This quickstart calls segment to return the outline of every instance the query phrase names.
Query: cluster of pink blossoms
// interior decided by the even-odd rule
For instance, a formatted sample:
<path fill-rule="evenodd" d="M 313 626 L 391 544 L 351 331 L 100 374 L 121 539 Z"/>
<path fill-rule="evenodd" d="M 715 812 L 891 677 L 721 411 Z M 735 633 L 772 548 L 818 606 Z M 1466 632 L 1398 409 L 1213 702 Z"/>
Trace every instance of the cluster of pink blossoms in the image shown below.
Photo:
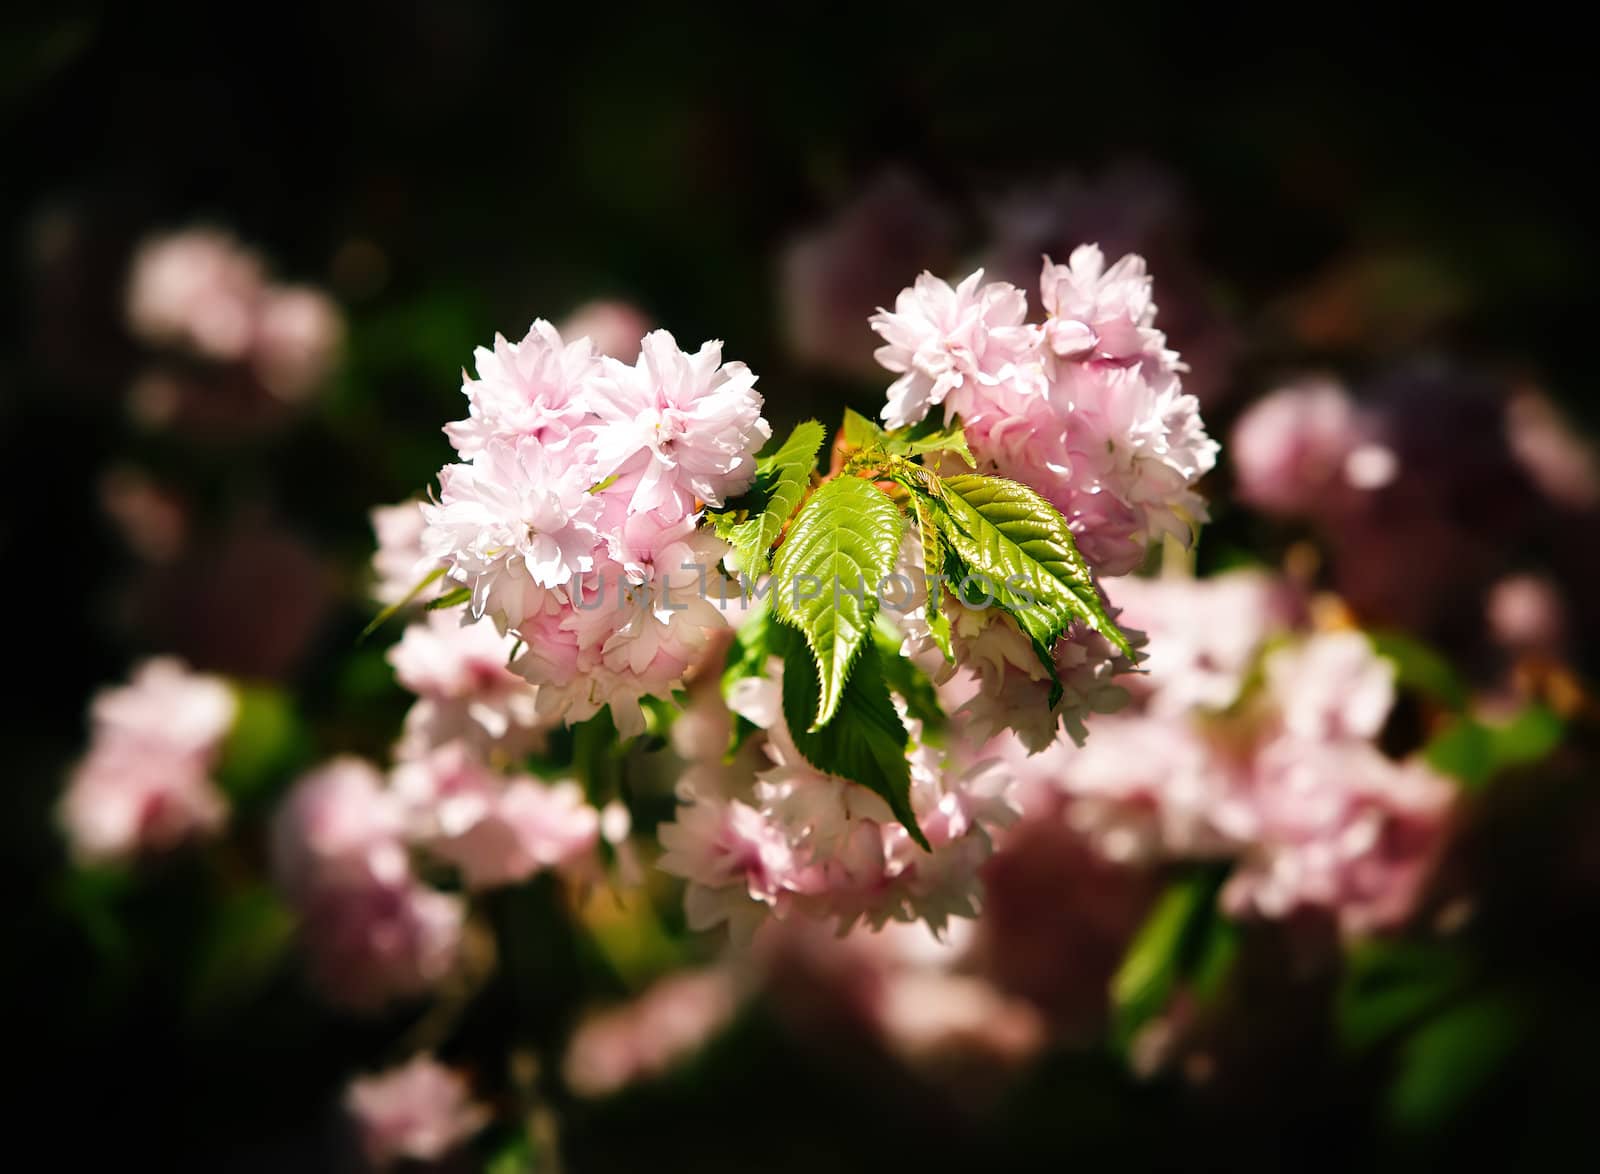
<path fill-rule="evenodd" d="M 1236 863 L 1222 897 L 1229 914 L 1280 919 L 1305 909 L 1331 913 L 1349 933 L 1393 927 L 1410 914 L 1443 840 L 1453 806 L 1454 786 L 1419 762 L 1393 760 L 1375 744 L 1395 700 L 1394 667 L 1356 630 L 1306 631 L 1297 627 L 1294 597 L 1281 585 L 1256 573 L 1240 572 L 1209 580 L 1126 580 L 1115 592 L 1124 614 L 1149 631 L 1149 668 L 1128 711 L 1096 721 L 1093 737 L 1080 747 L 1061 742 L 1031 758 L 1021 745 L 992 744 L 983 752 L 1002 754 L 1021 776 L 1026 807 L 1042 796 L 1065 796 L 1065 818 L 1108 859 L 1133 864 L 1178 859 L 1228 859 Z"/>
<path fill-rule="evenodd" d="M 418 1055 L 398 1067 L 353 1081 L 345 1094 L 345 1105 L 357 1127 L 363 1153 L 374 1168 L 385 1168 L 400 1162 L 439 1162 L 488 1125 L 492 1115 L 487 1107 L 474 1101 L 465 1077 L 426 1055 Z"/>
<path fill-rule="evenodd" d="M 277 284 L 268 280 L 262 258 L 223 232 L 209 229 L 191 229 L 149 239 L 133 258 L 125 310 L 131 332 L 152 345 L 173 348 L 213 362 L 245 365 L 271 395 L 287 403 L 302 399 L 323 381 L 338 355 L 344 332 L 342 315 L 324 293 L 307 286 Z"/>
<path fill-rule="evenodd" d="M 1099 574 L 1116 576 L 1138 568 L 1149 541 L 1167 535 L 1188 543 L 1194 525 L 1208 516 L 1194 485 L 1215 463 L 1218 446 L 1204 431 L 1197 401 L 1181 389 L 1183 365 L 1154 325 L 1156 308 L 1142 257 L 1130 254 L 1109 267 L 1097 246 L 1076 248 L 1066 266 L 1045 261 L 1040 283 L 1044 322 L 1031 324 L 1026 294 L 1006 282 L 984 282 L 981 269 L 954 286 L 926 272 L 898 296 L 893 311 L 880 310 L 870 322 L 885 344 L 877 352 L 879 364 L 897 375 L 882 417 L 891 428 L 916 423 L 942 405 L 946 420 L 959 415 L 979 466 L 1035 487 L 1067 517 L 1082 552 Z"/>
<path fill-rule="evenodd" d="M 235 695 L 222 679 L 193 673 L 176 659 L 159 657 L 137 667 L 129 684 L 99 692 L 91 707 L 92 732 L 89 753 L 73 773 L 58 813 L 75 855 L 85 862 L 125 860 L 145 852 L 165 850 L 188 838 L 216 833 L 226 819 L 227 803 L 211 776 L 238 710 Z"/>
<path fill-rule="evenodd" d="M 387 777 L 374 766 L 357 758 L 336 759 L 299 780 L 278 818 L 274 841 L 274 864 L 279 883 L 300 914 L 303 942 L 313 983 L 332 1001 L 362 1011 L 425 993 L 456 971 L 467 905 L 461 897 L 437 891 L 421 880 L 416 856 L 453 868 L 469 892 L 518 883 L 552 869 L 582 881 L 597 876 L 602 819 L 573 781 L 547 783 L 528 775 L 506 775 L 492 768 L 469 742 L 455 739 L 426 750 L 415 740 Z"/>
<path fill-rule="evenodd" d="M 835 923 L 841 933 L 862 922 L 877 928 L 891 921 L 924 921 L 938 931 L 953 917 L 976 917 L 980 895 L 975 874 L 992 849 L 992 833 L 1017 817 L 1007 774 L 988 762 L 953 768 L 942 751 L 922 738 L 920 723 L 910 720 L 910 802 L 932 851 L 918 847 L 881 797 L 864 787 L 816 770 L 798 752 L 780 710 L 783 665 L 774 657 L 764 675 L 734 682 L 726 709 L 714 688 L 698 690 L 684 719 L 674 729 L 674 747 L 689 764 L 676 786 L 681 805 L 674 821 L 662 826 L 660 868 L 687 879 L 686 907 L 691 927 L 702 930 L 727 922 L 735 939 L 747 941 L 764 919 L 797 916 Z M 760 728 L 731 760 L 724 760 L 735 714 Z"/>
<path fill-rule="evenodd" d="M 423 505 L 422 552 L 471 592 L 471 611 L 521 640 L 526 649 L 513 667 L 537 687 L 537 711 L 546 720 L 580 721 L 608 706 L 624 736 L 644 730 L 640 699 L 668 695 L 703 657 L 725 621 L 704 587 L 727 547 L 699 526 L 703 506 L 718 506 L 753 483 L 755 454 L 770 435 L 753 374 L 741 363 L 722 363 L 720 342 L 709 342 L 690 355 L 662 330 L 645 335 L 635 365 L 598 355 L 588 337 L 565 343 L 555 328 L 540 320 L 519 344 L 501 339 L 476 353 L 478 378 L 465 382 L 470 414 L 445 430 L 461 459 L 440 471 L 438 501 Z"/>

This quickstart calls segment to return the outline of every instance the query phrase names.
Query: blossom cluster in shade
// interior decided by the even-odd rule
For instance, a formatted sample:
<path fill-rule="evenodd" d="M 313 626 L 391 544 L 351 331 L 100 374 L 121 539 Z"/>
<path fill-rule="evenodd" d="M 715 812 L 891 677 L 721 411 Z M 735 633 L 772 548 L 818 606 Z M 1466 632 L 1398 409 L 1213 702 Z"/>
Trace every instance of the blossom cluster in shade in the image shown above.
<path fill-rule="evenodd" d="M 195 673 L 175 658 L 156 658 L 137 666 L 128 684 L 102 690 L 90 705 L 91 736 L 88 753 L 73 772 L 57 812 L 75 857 L 84 862 L 124 861 L 219 831 L 227 816 L 227 804 L 212 775 L 237 714 L 237 697 L 222 679 Z"/>
<path fill-rule="evenodd" d="M 1411 914 L 1443 841 L 1453 809 L 1454 785 L 1418 761 L 1396 761 L 1376 744 L 1395 701 L 1394 668 L 1355 630 L 1304 630 L 1292 595 L 1282 584 L 1255 572 L 1236 572 L 1209 580 L 1126 580 L 1115 594 L 1125 615 L 1149 632 L 1148 673 L 1133 684 L 1134 701 L 1127 711 L 1100 719 L 1082 747 L 1063 739 L 1035 757 L 1010 736 L 984 747 L 1016 769 L 1025 806 L 1065 798 L 1061 816 L 1109 860 L 1138 865 L 1170 860 L 1232 860 L 1222 904 L 1234 916 L 1279 919 L 1310 909 L 1334 916 L 1348 933 L 1393 928 Z"/>
<path fill-rule="evenodd" d="M 1207 512 L 1194 484 L 1215 465 L 1218 446 L 1205 432 L 1196 399 L 1182 390 L 1183 365 L 1156 327 L 1152 285 L 1142 258 L 1131 254 L 1108 266 L 1096 245 L 1076 248 L 1067 264 L 1044 263 L 1039 286 L 1044 322 L 1030 322 L 1027 295 L 1009 282 L 985 282 L 981 269 L 954 286 L 927 272 L 870 322 L 885 343 L 875 353 L 880 364 L 895 375 L 882 416 L 891 428 L 917 423 L 938 407 L 946 420 L 959 416 L 980 466 L 1035 488 L 1065 515 L 1086 558 L 1101 575 L 1121 575 L 1138 568 L 1149 542 L 1167 535 L 1186 543 Z"/>
<path fill-rule="evenodd" d="M 280 284 L 269 280 L 262 258 L 224 232 L 205 228 L 193 228 L 151 238 L 140 246 L 132 262 L 126 298 L 126 316 L 132 334 L 151 345 L 178 350 L 211 362 L 244 365 L 271 396 L 288 403 L 303 399 L 325 380 L 342 346 L 344 327 L 341 312 L 327 295 L 309 286 Z"/>
<path fill-rule="evenodd" d="M 299 779 L 278 815 L 273 838 L 273 863 L 279 886 L 298 913 L 310 980 L 331 1001 L 358 1011 L 376 1010 L 391 1002 L 420 996 L 450 977 L 461 961 L 467 905 L 462 895 L 435 890 L 424 878 L 423 861 L 454 870 L 468 893 L 518 883 L 544 871 L 558 870 L 579 880 L 596 875 L 601 820 L 576 783 L 497 773 L 465 742 L 455 741 L 397 763 L 387 777 L 373 764 L 351 756 L 332 760 Z"/>
<path fill-rule="evenodd" d="M 435 1163 L 451 1154 L 486 1126 L 491 1118 L 490 1109 L 474 1100 L 465 1076 L 426 1055 L 419 1055 L 397 1067 L 352 1081 L 345 1093 L 345 1107 L 355 1125 L 364 1156 L 374 1168 L 384 1168 L 403 1161 Z"/>
<path fill-rule="evenodd" d="M 1327 561 L 1327 580 L 1365 623 L 1409 629 L 1441 647 L 1481 660 L 1485 636 L 1515 652 L 1529 649 L 1527 634 L 1506 631 L 1533 622 L 1546 629 L 1534 644 L 1554 653 L 1561 641 L 1593 634 L 1595 622 L 1573 606 L 1596 571 L 1592 544 L 1569 542 L 1568 534 L 1591 531 L 1600 519 L 1600 454 L 1543 393 L 1437 361 L 1399 366 L 1353 388 L 1327 378 L 1305 378 L 1281 387 L 1253 404 L 1234 425 L 1230 446 L 1239 500 L 1263 514 L 1311 531 Z M 1530 570 L 1542 580 L 1537 598 L 1513 585 Z M 1571 611 L 1572 630 L 1551 641 Z M 1507 607 L 1520 597 L 1524 617 Z M 1511 595 L 1496 587 L 1511 581 Z"/>
<path fill-rule="evenodd" d="M 691 694 L 690 709 L 674 729 L 674 747 L 689 764 L 676 786 L 681 803 L 673 820 L 658 829 L 664 852 L 657 865 L 687 881 L 686 906 L 690 926 L 700 930 L 727 923 L 736 940 L 747 941 L 765 919 L 802 917 L 834 924 L 842 933 L 859 923 L 879 928 L 889 922 L 922 921 L 940 931 L 952 917 L 976 917 L 982 900 L 976 872 L 992 850 L 992 834 L 1016 818 L 1007 773 L 987 762 L 953 767 L 944 752 L 922 737 L 920 722 L 910 721 L 910 804 L 932 850 L 920 848 L 880 796 L 861 785 L 818 771 L 798 751 L 780 710 L 783 665 L 774 658 L 763 675 L 734 682 L 726 709 L 712 682 Z M 731 759 L 725 758 L 735 714 L 758 728 Z"/>
<path fill-rule="evenodd" d="M 703 580 L 727 548 L 699 525 L 704 506 L 719 506 L 753 483 L 755 454 L 770 435 L 753 375 L 742 363 L 722 361 L 720 341 L 687 354 L 665 330 L 649 333 L 632 365 L 599 354 L 588 337 L 568 341 L 541 319 L 519 343 L 502 339 L 476 353 L 476 377 L 465 381 L 469 415 L 444 429 L 461 459 L 440 471 L 437 500 L 424 504 L 420 546 L 427 559 L 446 565 L 449 579 L 470 589 L 472 613 L 520 639 L 526 649 L 513 668 L 537 688 L 537 709 L 545 720 L 581 721 L 609 706 L 623 735 L 643 731 L 642 698 L 668 696 L 703 655 L 725 620 L 705 592 Z"/>

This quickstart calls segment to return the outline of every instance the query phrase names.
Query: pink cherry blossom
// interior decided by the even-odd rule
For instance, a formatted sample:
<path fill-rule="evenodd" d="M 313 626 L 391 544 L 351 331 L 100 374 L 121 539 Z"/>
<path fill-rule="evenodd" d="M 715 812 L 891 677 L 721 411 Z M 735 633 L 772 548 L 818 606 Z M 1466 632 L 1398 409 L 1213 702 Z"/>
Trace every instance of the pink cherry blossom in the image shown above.
<path fill-rule="evenodd" d="M 262 383 L 272 395 L 290 404 L 304 399 L 322 384 L 337 363 L 344 336 L 344 320 L 336 304 L 326 294 L 311 287 L 269 287 L 258 308 L 251 363 Z"/>
<path fill-rule="evenodd" d="M 632 1083 L 662 1075 L 697 1050 L 728 1023 L 739 1006 L 738 986 L 727 969 L 718 968 L 672 974 L 653 985 L 634 1001 L 590 1015 L 574 1030 L 562 1067 L 567 1084 L 582 1097 L 595 1098 L 610 1095 Z"/>
<path fill-rule="evenodd" d="M 463 615 L 435 610 L 406 628 L 399 642 L 389 650 L 388 659 L 400 684 L 419 697 L 406 719 L 401 754 L 416 754 L 461 738 L 483 753 L 498 751 L 515 756 L 539 744 L 545 725 L 538 712 L 536 691 L 507 666 L 517 644 L 517 638 L 499 633 L 487 619 L 463 624 Z"/>
<path fill-rule="evenodd" d="M 548 784 L 526 776 L 501 777 L 487 767 L 467 746 L 456 742 L 396 766 L 393 791 L 405 807 L 411 836 L 434 856 L 458 867 L 468 888 L 482 889 L 517 883 L 543 871 L 555 869 L 576 872 L 591 866 L 600 831 L 600 814 L 586 802 L 581 786 L 569 780 Z"/>
<path fill-rule="evenodd" d="M 299 780 L 275 820 L 273 844 L 273 872 L 298 913 L 307 970 L 314 985 L 330 1001 L 357 1011 L 375 1011 L 393 1000 L 420 996 L 448 976 L 456 966 L 465 911 L 460 899 L 425 887 L 415 878 L 404 843 L 405 811 L 376 769 L 358 758 L 335 759 Z"/>
<path fill-rule="evenodd" d="M 487 1125 L 491 1117 L 487 1108 L 474 1102 L 466 1078 L 428 1056 L 419 1054 L 399 1067 L 352 1081 L 345 1094 L 345 1106 L 356 1124 L 364 1154 L 374 1166 L 385 1167 L 400 1161 L 434 1162 L 444 1158 Z"/>
<path fill-rule="evenodd" d="M 970 399 L 975 387 L 1031 378 L 1038 359 L 1035 334 L 1025 324 L 1028 303 L 1022 291 L 1005 283 L 982 284 L 983 271 L 977 270 L 955 287 L 927 272 L 899 294 L 893 311 L 880 309 L 869 321 L 885 343 L 875 354 L 880 365 L 900 377 L 891 385 L 882 415 L 887 427 L 898 428 L 919 421 L 958 390 L 966 389 Z M 959 411 L 965 401 L 959 398 L 951 405 Z"/>
<path fill-rule="evenodd" d="M 72 773 L 57 813 L 75 855 L 83 861 L 125 860 L 145 852 L 164 851 L 184 840 L 217 832 L 227 816 L 227 804 L 211 776 L 238 710 L 235 694 L 220 678 L 195 674 L 175 658 L 157 658 L 138 665 L 129 684 L 99 691 L 90 706 L 91 738 L 88 754 Z"/>
<path fill-rule="evenodd" d="M 528 437 L 512 440 L 494 437 L 467 463 L 451 465 L 441 470 L 438 503 L 422 506 L 427 523 L 422 545 L 429 556 L 450 562 L 450 577 L 471 588 L 474 615 L 493 614 L 503 623 L 519 620 L 534 589 L 561 587 L 575 576 L 594 570 L 598 536 L 594 525 L 602 504 L 589 490 L 593 484 L 588 468 Z"/>
<path fill-rule="evenodd" d="M 492 349 L 480 347 L 474 352 L 478 379 L 466 379 L 462 389 L 468 400 L 469 416 L 444 428 L 457 452 L 468 461 L 482 452 L 491 439 L 514 441 L 526 436 L 546 448 L 565 448 L 587 416 L 584 382 L 599 372 L 599 358 L 590 339 L 578 336 L 568 343 L 548 321 L 535 320 L 522 342 L 512 343 L 497 335 Z"/>
<path fill-rule="evenodd" d="M 377 547 L 372 560 L 373 583 L 371 592 L 373 600 L 385 605 L 395 605 L 408 598 L 430 573 L 445 566 L 441 561 L 424 553 L 421 543 L 426 524 L 421 501 L 409 501 L 390 506 L 375 507 L 370 512 L 371 524 L 377 540 Z"/>
<path fill-rule="evenodd" d="M 1230 448 L 1241 500 L 1271 513 L 1292 515 L 1318 512 L 1334 502 L 1345 485 L 1345 464 L 1365 441 L 1367 428 L 1344 389 L 1333 383 L 1319 380 L 1285 388 L 1258 401 L 1247 410 L 1234 427 Z"/>
<path fill-rule="evenodd" d="M 599 419 L 594 431 L 595 461 L 602 478 L 640 473 L 631 498 L 631 510 L 656 510 L 677 503 L 679 515 L 696 499 L 714 507 L 748 487 L 754 478 L 754 457 L 772 431 L 761 414 L 763 400 L 753 388 L 757 377 L 741 362 L 722 363 L 722 342 L 708 341 L 694 355 L 681 351 L 672 335 L 659 329 L 645 336 L 637 362 L 630 367 L 613 359 L 604 360 L 604 374 L 594 381 L 589 406 Z"/>
<path fill-rule="evenodd" d="M 1371 739 L 1377 736 L 1395 701 L 1394 663 L 1378 656 L 1369 640 L 1358 632 L 1318 633 L 1300 644 L 1275 650 L 1263 662 L 1267 689 L 1291 735 L 1309 740 L 1331 741 Z"/>
<path fill-rule="evenodd" d="M 192 229 L 150 239 L 141 246 L 133 261 L 127 296 L 127 316 L 133 333 L 155 344 L 179 346 L 214 359 L 233 360 L 244 356 L 254 337 L 258 306 L 266 280 L 260 259 L 225 233 L 208 229 Z"/>

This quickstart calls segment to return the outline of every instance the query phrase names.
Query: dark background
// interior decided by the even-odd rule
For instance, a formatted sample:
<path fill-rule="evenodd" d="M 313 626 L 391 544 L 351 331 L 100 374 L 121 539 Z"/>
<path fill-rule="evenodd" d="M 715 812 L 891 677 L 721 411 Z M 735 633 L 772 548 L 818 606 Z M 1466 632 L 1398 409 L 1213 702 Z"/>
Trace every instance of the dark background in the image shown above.
<path fill-rule="evenodd" d="M 7 495 L 0 522 L 12 622 L 4 738 L 11 751 L 0 852 L 13 870 L 7 1006 L 24 1049 L 10 1057 L 46 1146 L 71 1166 L 103 1150 L 264 1169 L 284 1166 L 331 1129 L 329 1100 L 353 1061 L 383 1033 L 319 1017 L 291 990 L 268 996 L 253 1016 L 195 1027 L 156 967 L 110 990 L 81 925 L 63 915 L 62 850 L 48 818 L 65 767 L 82 746 L 84 706 L 150 639 L 113 621 L 106 603 L 124 559 L 98 509 L 93 471 L 123 451 L 180 471 L 203 509 L 262 500 L 353 579 L 370 546 L 365 508 L 413 493 L 444 460 L 437 425 L 455 412 L 459 369 L 473 346 L 599 295 L 629 298 L 686 342 L 717 336 L 759 373 L 775 423 L 870 405 L 879 391 L 805 373 L 783 354 L 775 293 L 777 249 L 889 163 L 906 166 L 970 213 L 974 193 L 1071 168 L 1089 174 L 1129 157 L 1157 161 L 1181 181 L 1191 212 L 1193 249 L 1246 337 L 1232 380 L 1253 395 L 1291 365 L 1322 361 L 1356 374 L 1387 359 L 1383 343 L 1320 354 L 1259 328 L 1277 301 L 1343 257 L 1395 247 L 1424 258 L 1457 292 L 1453 310 L 1403 342 L 1533 378 L 1594 424 L 1592 62 L 1571 17 L 1520 8 L 1414 22 L 1332 6 L 1229 19 L 1211 7 L 1100 6 L 708 9 L 462 3 L 408 6 L 55 5 L 7 15 L 0 59 L 0 389 Z M 350 362 L 324 408 L 267 447 L 188 452 L 128 433 L 118 398 L 133 349 L 116 316 L 119 274 L 140 234 L 199 221 L 222 223 L 265 251 L 283 276 L 331 286 L 351 318 Z M 1160 1093 L 1126 1088 L 1109 1104 L 1105 1074 L 1064 1067 L 991 1136 L 944 1136 L 897 1096 L 846 1087 L 771 1044 L 758 1021 L 696 1082 L 593 1124 L 596 1137 L 620 1129 L 668 1168 L 792 1166 L 848 1146 L 855 1160 L 953 1164 L 991 1153 L 1160 1163 L 1165 1144 L 1145 1127 L 1179 1119 Z M 1332 1166 L 1364 1157 L 1370 1140 L 1312 1078 L 1277 1101 L 1276 1119 L 1193 1125 L 1185 1166 L 1282 1159 Z M 368 613 L 346 591 L 291 680 L 311 703 L 340 693 L 336 667 Z M 1431 1143 L 1451 1154 L 1525 1135 L 1531 1107 L 1513 1090 L 1477 1125 Z M 380 246 L 382 279 L 338 273 L 339 249 L 354 238 Z M 79 242 L 65 276 L 42 268 L 41 239 L 65 221 Z M 188 886 L 180 867 L 144 895 L 158 924 Z M 1207 415 L 1222 436 L 1231 410 Z"/>

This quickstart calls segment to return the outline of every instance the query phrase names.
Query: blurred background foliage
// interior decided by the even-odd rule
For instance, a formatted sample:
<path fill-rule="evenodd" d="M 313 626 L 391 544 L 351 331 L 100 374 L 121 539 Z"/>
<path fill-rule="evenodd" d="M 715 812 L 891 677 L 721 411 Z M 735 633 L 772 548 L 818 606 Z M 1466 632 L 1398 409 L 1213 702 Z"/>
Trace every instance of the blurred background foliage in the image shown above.
<path fill-rule="evenodd" d="M 1592 426 L 1595 179 L 1586 156 L 1592 75 L 1562 17 L 1365 19 L 1352 8 L 1275 14 L 1301 31 L 1203 6 L 1059 6 L 941 17 L 926 7 L 747 9 L 496 4 L 119 5 L 67 3 L 8 13 L 0 69 L 2 282 L 0 435 L 10 489 L 0 534 L 12 580 L 14 681 L 3 717 L 12 758 L 0 852 L 15 877 L 7 974 L 27 1127 L 64 1162 L 128 1152 L 239 1170 L 299 1165 L 332 1130 L 340 1082 L 393 1038 L 394 1025 L 337 1019 L 310 1002 L 280 963 L 291 925 L 247 847 L 177 858 L 143 878 L 67 871 L 49 816 L 64 770 L 83 745 L 87 697 L 137 656 L 181 644 L 194 663 L 254 677 L 223 783 L 240 811 L 265 812 L 293 769 L 334 748 L 382 754 L 406 703 L 382 659 L 390 633 L 360 647 L 369 507 L 417 492 L 446 458 L 439 422 L 457 414 L 459 371 L 475 346 L 600 296 L 627 299 L 687 343 L 717 336 L 759 373 L 775 429 L 851 406 L 873 415 L 882 385 L 817 374 L 786 353 L 778 295 L 780 250 L 892 165 L 917 176 L 956 211 L 962 252 L 975 243 L 982 199 L 1020 183 L 1148 160 L 1178 179 L 1195 255 L 1241 341 L 1210 429 L 1224 438 L 1239 403 L 1306 367 L 1363 379 L 1394 361 L 1441 355 L 1544 388 Z M 983 1113 L 950 1112 L 865 1043 L 801 1041 L 757 1007 L 687 1069 L 607 1102 L 573 1107 L 564 1138 L 574 1169 L 1030 1168 L 1088 1160 L 1136 1168 L 1556 1159 L 1595 1145 L 1585 1116 L 1600 1028 L 1592 1003 L 1597 887 L 1562 870 L 1594 870 L 1592 745 L 1546 759 L 1558 733 L 1537 712 L 1504 729 L 1463 717 L 1434 760 L 1478 786 L 1503 767 L 1458 863 L 1485 876 L 1485 909 L 1461 948 L 1377 944 L 1352 959 L 1331 1020 L 1283 1027 L 1271 977 L 1229 992 L 1278 1032 L 1271 1081 L 1240 1098 L 1138 1080 L 1111 1054 L 1057 1054 Z M 122 402 L 137 350 L 120 319 L 121 276 L 141 235 L 198 222 L 221 225 L 262 249 L 283 278 L 325 286 L 348 315 L 346 358 L 327 394 L 269 434 L 198 444 L 131 426 Z M 306 606 L 304 645 L 243 672 L 211 636 L 252 626 L 246 592 L 215 614 L 129 610 L 131 559 L 101 507 L 101 472 L 129 461 L 181 486 L 214 558 L 184 572 L 268 585 L 279 559 L 242 571 L 217 553 L 240 526 L 259 525 L 314 553 L 325 590 Z M 543 943 L 536 958 L 545 991 L 620 989 L 695 952 L 677 927 L 622 920 L 610 958 Z M 1203 569 L 1274 553 L 1255 519 L 1226 507 L 1227 469 L 1209 487 L 1218 512 L 1199 549 Z M 1412 685 L 1450 692 L 1422 650 Z M 1134 993 L 1164 978 L 1123 970 Z"/>

